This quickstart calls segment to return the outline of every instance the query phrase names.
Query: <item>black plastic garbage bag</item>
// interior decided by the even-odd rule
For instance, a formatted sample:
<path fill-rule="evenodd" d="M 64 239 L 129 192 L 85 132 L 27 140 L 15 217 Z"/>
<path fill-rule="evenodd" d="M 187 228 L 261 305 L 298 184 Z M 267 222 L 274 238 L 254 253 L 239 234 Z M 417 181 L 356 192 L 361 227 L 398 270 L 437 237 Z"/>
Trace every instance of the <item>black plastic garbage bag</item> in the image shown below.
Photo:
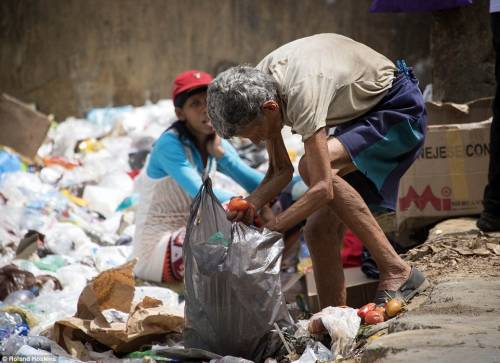
<path fill-rule="evenodd" d="M 281 328 L 292 323 L 281 291 L 280 272 L 281 256 L 284 246 L 281 234 L 267 229 L 261 231 L 238 222 L 232 224 L 227 220 L 225 212 L 213 193 L 210 179 L 206 179 L 192 205 L 184 246 L 185 281 L 186 293 L 184 342 L 186 347 L 204 349 L 224 356 L 229 355 L 246 358 L 258 362 L 263 360 L 277 350 L 276 339 L 276 332 L 271 332 L 276 322 Z"/>

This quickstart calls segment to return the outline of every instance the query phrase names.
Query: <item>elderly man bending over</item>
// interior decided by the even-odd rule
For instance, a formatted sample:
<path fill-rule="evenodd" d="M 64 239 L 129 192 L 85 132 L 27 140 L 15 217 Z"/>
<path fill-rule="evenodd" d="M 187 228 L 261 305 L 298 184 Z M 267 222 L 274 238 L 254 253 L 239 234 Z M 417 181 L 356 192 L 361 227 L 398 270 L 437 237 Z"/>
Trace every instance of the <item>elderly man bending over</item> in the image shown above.
<path fill-rule="evenodd" d="M 293 132 L 300 134 L 306 151 L 299 164 L 300 174 L 310 189 L 290 208 L 267 222 L 266 227 L 282 232 L 306 218 L 305 236 L 310 249 L 321 306 L 344 305 L 346 300 L 345 286 L 340 253 L 344 226 L 349 227 L 362 241 L 374 258 L 380 270 L 380 280 L 375 302 L 380 305 L 390 296 L 400 294 L 408 300 L 429 285 L 422 273 L 402 260 L 391 246 L 372 214 L 395 210 L 399 180 L 417 156 L 424 141 L 426 118 L 423 98 L 413 73 L 401 62 L 396 66 L 384 56 L 364 45 L 338 34 L 320 34 L 290 42 L 270 53 L 255 67 L 238 66 L 223 72 L 210 85 L 208 91 L 208 113 L 217 132 L 224 138 L 239 136 L 248 138 L 254 143 L 265 142 L 270 156 L 270 165 L 264 180 L 247 199 L 258 210 L 280 192 L 291 179 L 293 171 L 281 134 L 284 125 L 291 127 Z M 247 212 L 228 212 L 228 219 L 252 222 L 254 210 L 250 208 Z"/>

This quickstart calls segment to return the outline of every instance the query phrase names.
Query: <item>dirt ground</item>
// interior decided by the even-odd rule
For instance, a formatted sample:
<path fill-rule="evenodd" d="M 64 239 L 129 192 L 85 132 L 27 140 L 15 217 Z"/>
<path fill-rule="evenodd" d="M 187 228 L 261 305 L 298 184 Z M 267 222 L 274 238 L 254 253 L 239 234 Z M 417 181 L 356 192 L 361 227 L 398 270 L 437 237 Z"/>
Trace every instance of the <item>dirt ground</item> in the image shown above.
<path fill-rule="evenodd" d="M 438 356 L 440 361 L 464 361 L 459 358 L 470 353 L 474 361 L 489 361 L 498 354 L 500 348 L 496 343 L 488 341 L 489 337 L 497 336 L 500 326 L 495 318 L 500 300 L 500 295 L 496 292 L 500 275 L 500 233 L 484 234 L 476 228 L 474 219 L 468 218 L 447 220 L 439 224 L 431 230 L 425 243 L 407 252 L 403 257 L 410 263 L 424 272 L 431 283 L 431 287 L 415 298 L 405 307 L 408 312 L 372 328 L 358 342 L 358 349 L 346 362 L 386 362 L 435 360 Z"/>
<path fill-rule="evenodd" d="M 432 229 L 426 242 L 405 254 L 405 259 L 425 273 L 430 282 L 446 281 L 456 279 L 462 276 L 467 277 L 477 276 L 482 277 L 498 276 L 500 272 L 500 233 L 484 234 L 475 227 L 475 219 L 455 219 L 443 222 Z"/>

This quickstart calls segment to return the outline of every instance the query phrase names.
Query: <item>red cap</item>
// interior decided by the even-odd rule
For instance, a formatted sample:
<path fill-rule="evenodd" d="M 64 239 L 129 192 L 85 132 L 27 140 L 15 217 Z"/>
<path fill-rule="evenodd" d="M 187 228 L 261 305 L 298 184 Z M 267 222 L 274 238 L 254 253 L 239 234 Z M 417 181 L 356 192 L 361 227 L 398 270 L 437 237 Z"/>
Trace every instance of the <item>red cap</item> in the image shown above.
<path fill-rule="evenodd" d="M 186 91 L 197 88 L 209 85 L 213 79 L 211 75 L 205 72 L 197 70 L 190 70 L 181 73 L 176 77 L 173 83 L 172 90 L 172 98 L 175 104 L 175 98 L 180 94 Z"/>

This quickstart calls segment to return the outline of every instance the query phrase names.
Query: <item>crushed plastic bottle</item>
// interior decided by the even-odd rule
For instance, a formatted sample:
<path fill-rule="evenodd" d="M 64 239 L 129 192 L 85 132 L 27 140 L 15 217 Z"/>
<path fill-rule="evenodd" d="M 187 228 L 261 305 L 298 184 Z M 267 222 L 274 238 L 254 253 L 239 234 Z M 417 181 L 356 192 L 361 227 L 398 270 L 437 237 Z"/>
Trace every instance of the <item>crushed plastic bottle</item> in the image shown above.
<path fill-rule="evenodd" d="M 48 338 L 41 336 L 24 336 L 12 335 L 2 343 L 2 348 L 0 353 L 8 356 L 12 356 L 17 354 L 21 347 L 25 346 L 29 346 L 35 349 L 40 349 L 44 351 L 51 352 L 51 342 Z"/>
<path fill-rule="evenodd" d="M 24 323 L 23 319 L 19 314 L 15 313 L 9 313 L 0 311 L 0 341 L 1 341 L 13 334 L 17 326 Z"/>
<path fill-rule="evenodd" d="M 6 305 L 16 305 L 14 306 L 24 305 L 32 301 L 35 297 L 34 293 L 32 291 L 28 290 L 18 290 L 11 293 L 5 298 L 4 303 Z"/>
<path fill-rule="evenodd" d="M 6 341 L 12 337 L 26 337 L 31 329 L 23 319 L 20 314 L 14 313 L 0 312 L 0 347 L 3 346 Z M 0 350 L 0 357 L 1 355 L 1 348 Z"/>

